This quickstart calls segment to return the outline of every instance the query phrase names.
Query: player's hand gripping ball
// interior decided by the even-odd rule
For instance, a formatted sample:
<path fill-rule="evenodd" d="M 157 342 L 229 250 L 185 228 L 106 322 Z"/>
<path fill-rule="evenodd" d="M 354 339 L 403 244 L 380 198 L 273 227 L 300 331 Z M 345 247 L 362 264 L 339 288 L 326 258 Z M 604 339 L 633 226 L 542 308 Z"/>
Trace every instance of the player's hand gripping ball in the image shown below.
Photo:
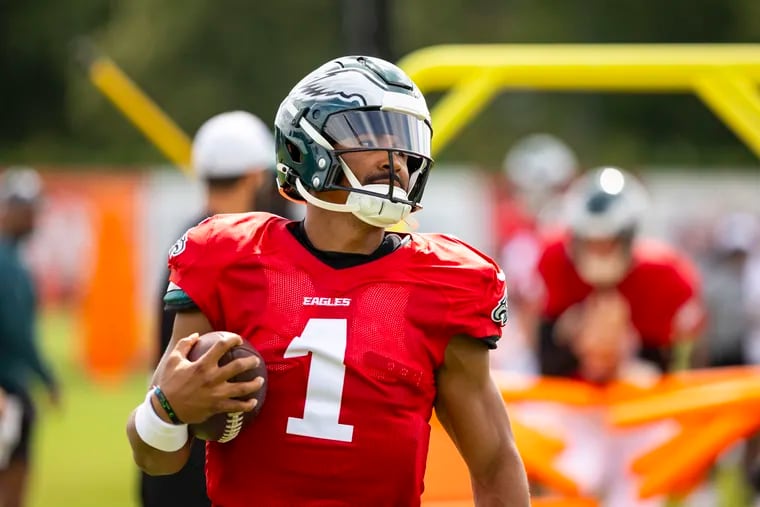
<path fill-rule="evenodd" d="M 202 423 L 190 424 L 189 429 L 192 434 L 199 439 L 224 443 L 230 441 L 236 437 L 244 426 L 258 415 L 265 400 L 267 388 L 267 370 L 263 359 L 257 350 L 249 343 L 245 341 L 243 343 L 230 349 L 219 360 L 217 364 L 221 367 L 235 359 L 255 355 L 259 357 L 259 365 L 255 368 L 243 372 L 229 379 L 229 382 L 246 382 L 261 376 L 264 380 L 264 384 L 259 390 L 241 399 L 246 400 L 253 398 L 257 398 L 257 404 L 251 412 L 235 412 L 215 414 Z M 225 336 L 225 332 L 217 331 L 201 335 L 186 357 L 191 361 L 196 361 L 218 341 Z"/>

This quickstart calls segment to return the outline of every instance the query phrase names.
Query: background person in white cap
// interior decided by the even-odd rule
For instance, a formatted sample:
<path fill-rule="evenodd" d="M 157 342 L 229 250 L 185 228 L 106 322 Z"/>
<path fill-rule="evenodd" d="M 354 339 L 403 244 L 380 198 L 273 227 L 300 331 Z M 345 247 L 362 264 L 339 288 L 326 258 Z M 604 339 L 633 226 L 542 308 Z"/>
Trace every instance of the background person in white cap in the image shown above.
<path fill-rule="evenodd" d="M 185 226 L 186 230 L 208 217 L 218 214 L 239 213 L 257 210 L 276 212 L 281 215 L 283 210 L 264 208 L 269 202 L 281 203 L 282 199 L 278 197 L 270 200 L 269 196 L 277 191 L 274 179 L 275 146 L 272 133 L 261 119 L 245 111 L 233 111 L 219 114 L 208 119 L 199 129 L 194 138 L 192 148 L 192 165 L 196 176 L 203 182 L 206 193 L 204 213 Z M 141 500 L 143 507 L 165 507 L 171 505 L 180 505 L 184 507 L 210 507 L 210 502 L 206 495 L 204 467 L 205 463 L 205 443 L 196 439 L 189 462 L 178 474 L 155 477 L 141 474 Z M 168 276 L 168 269 L 162 281 L 159 300 L 161 304 L 156 363 L 169 343 L 175 312 L 164 308 L 162 298 L 166 291 Z"/>

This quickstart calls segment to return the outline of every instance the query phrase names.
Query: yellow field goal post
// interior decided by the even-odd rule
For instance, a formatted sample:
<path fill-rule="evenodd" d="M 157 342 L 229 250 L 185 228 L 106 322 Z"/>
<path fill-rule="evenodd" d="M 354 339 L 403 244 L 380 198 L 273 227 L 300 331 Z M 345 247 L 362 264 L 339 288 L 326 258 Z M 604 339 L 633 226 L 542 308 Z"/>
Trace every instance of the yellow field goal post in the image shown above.
<path fill-rule="evenodd" d="M 432 142 L 433 154 L 439 152 L 500 93 L 511 90 L 578 91 L 677 93 L 695 93 L 756 155 L 760 156 L 760 97 L 757 86 L 760 81 L 760 44 L 491 44 L 487 45 L 444 45 L 428 47 L 412 52 L 397 62 L 418 85 L 423 93 L 447 91 L 431 111 L 435 133 Z"/>

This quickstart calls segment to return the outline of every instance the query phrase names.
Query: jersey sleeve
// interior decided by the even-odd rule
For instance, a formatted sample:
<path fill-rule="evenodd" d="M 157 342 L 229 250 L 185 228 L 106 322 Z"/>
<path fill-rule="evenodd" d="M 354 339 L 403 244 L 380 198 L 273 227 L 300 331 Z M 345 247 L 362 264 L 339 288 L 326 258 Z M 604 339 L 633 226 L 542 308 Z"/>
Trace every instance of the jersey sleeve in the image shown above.
<path fill-rule="evenodd" d="M 495 348 L 498 340 L 502 334 L 502 329 L 506 324 L 508 317 L 507 287 L 504 273 L 496 263 L 484 254 L 471 249 L 463 265 L 464 269 L 458 274 L 459 280 L 451 284 L 457 288 L 452 294 L 450 302 L 450 316 L 449 325 L 453 335 L 465 335 L 481 340 L 491 348 Z"/>
<path fill-rule="evenodd" d="M 215 282 L 219 277 L 223 267 L 223 260 L 216 250 L 214 242 L 215 223 L 212 217 L 191 228 L 180 237 L 171 249 L 168 258 L 168 266 L 170 271 L 169 284 L 164 300 L 168 307 L 178 310 L 185 310 L 197 307 L 209 320 L 212 324 L 218 323 L 222 314 L 218 291 Z"/>

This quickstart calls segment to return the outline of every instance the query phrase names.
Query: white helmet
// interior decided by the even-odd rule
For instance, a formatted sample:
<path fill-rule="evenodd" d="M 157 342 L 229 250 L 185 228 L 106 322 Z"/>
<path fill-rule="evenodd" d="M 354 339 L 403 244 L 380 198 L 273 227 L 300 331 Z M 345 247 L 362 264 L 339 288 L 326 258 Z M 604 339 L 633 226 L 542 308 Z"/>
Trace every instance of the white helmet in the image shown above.
<path fill-rule="evenodd" d="M 508 177 L 517 187 L 526 192 L 548 192 L 563 186 L 575 176 L 578 165 L 578 161 L 573 151 L 560 139 L 550 134 L 533 134 L 518 141 L 508 152 L 503 163 L 503 169 Z"/>
<path fill-rule="evenodd" d="M 232 111 L 216 115 L 207 120 L 199 129 L 194 137 L 192 149 L 192 165 L 197 175 L 202 178 L 225 178 L 241 176 L 252 170 L 273 168 L 275 164 L 275 148 L 273 134 L 263 121 L 253 114 L 243 111 Z"/>
<path fill-rule="evenodd" d="M 565 215 L 575 236 L 589 239 L 615 237 L 622 235 L 633 234 L 639 225 L 648 205 L 647 193 L 641 184 L 627 172 L 614 167 L 602 167 L 590 171 L 571 186 L 565 198 Z"/>

